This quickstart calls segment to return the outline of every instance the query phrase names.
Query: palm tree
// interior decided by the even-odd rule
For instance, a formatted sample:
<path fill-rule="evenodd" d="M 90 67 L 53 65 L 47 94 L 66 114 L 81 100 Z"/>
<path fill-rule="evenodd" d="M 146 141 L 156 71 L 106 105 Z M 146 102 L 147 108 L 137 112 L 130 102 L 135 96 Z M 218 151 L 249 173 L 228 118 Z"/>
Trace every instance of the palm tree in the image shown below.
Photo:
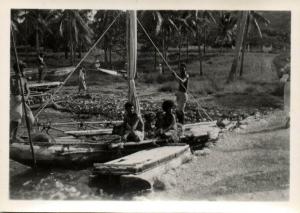
<path fill-rule="evenodd" d="M 105 64 L 109 64 L 110 68 L 112 67 L 112 48 L 114 41 L 118 41 L 119 43 L 121 37 L 125 39 L 125 19 L 120 19 L 124 22 L 122 23 L 119 22 L 118 27 L 113 26 L 105 35 L 104 38 L 102 45 L 104 52 L 104 56 Z M 111 10 L 98 10 L 95 15 L 94 18 L 93 28 L 95 29 L 95 33 L 98 34 L 102 34 L 103 32 L 120 12 L 121 11 Z"/>
<path fill-rule="evenodd" d="M 161 40 L 163 56 L 167 62 L 168 60 L 168 50 L 170 38 L 175 28 L 177 31 L 174 21 L 176 14 L 174 11 L 154 11 L 154 16 L 156 21 L 155 32 L 156 36 L 159 35 L 161 36 Z M 164 74 L 165 67 L 163 63 L 163 72 Z"/>
<path fill-rule="evenodd" d="M 60 35 L 64 38 L 66 43 L 65 50 L 66 52 L 68 47 L 70 50 L 70 56 L 71 64 L 74 65 L 75 59 L 75 49 L 81 41 L 81 45 L 84 41 L 88 44 L 92 43 L 91 42 L 91 39 L 93 32 L 89 27 L 87 23 L 82 16 L 78 10 L 63 10 L 59 18 L 59 31 Z"/>
<path fill-rule="evenodd" d="M 206 35 L 208 27 L 213 23 L 216 24 L 216 21 L 211 11 L 203 10 L 205 11 L 200 11 L 196 10 L 195 12 L 195 16 L 191 18 L 191 26 L 195 27 L 194 28 L 194 37 L 196 38 L 198 47 L 198 55 L 199 61 L 200 67 L 199 65 L 200 76 L 204 75 L 203 74 L 202 58 L 201 45 L 201 39 L 200 37 L 201 33 L 204 33 L 204 46 L 203 53 L 205 53 L 206 41 Z"/>
<path fill-rule="evenodd" d="M 191 25 L 190 20 L 192 16 L 192 11 L 182 11 L 178 12 L 178 11 L 168 19 L 171 26 L 176 30 L 178 37 L 178 67 L 180 66 L 181 60 L 181 51 L 183 40 L 184 34 L 186 37 L 186 44 L 187 50 L 186 48 L 187 58 L 187 62 L 188 60 L 188 52 L 189 54 L 188 47 L 189 34 L 194 32 L 194 30 Z"/>
<path fill-rule="evenodd" d="M 21 21 L 20 19 L 20 15 L 25 11 L 21 10 L 12 9 L 11 12 L 11 27 L 14 32 L 18 32 L 19 30 L 19 25 Z"/>
<path fill-rule="evenodd" d="M 258 34 L 261 39 L 263 38 L 263 37 L 259 23 L 262 23 L 266 25 L 270 24 L 270 21 L 264 17 L 258 12 L 254 11 L 249 11 L 248 16 L 247 14 L 247 19 L 245 32 L 243 42 L 241 59 L 240 76 L 244 75 L 243 74 L 244 55 L 246 44 L 246 40 L 247 42 L 248 35 L 251 29 L 251 27 L 254 27 Z"/>
<path fill-rule="evenodd" d="M 46 32 L 52 33 L 52 31 L 48 25 L 48 21 L 50 12 L 49 10 L 25 10 L 21 13 L 19 13 L 19 18 L 24 20 L 22 24 L 24 24 L 26 29 L 25 30 L 25 37 L 27 41 L 30 35 L 30 33 L 28 32 L 35 33 L 36 46 L 36 50 L 38 54 L 40 51 L 40 43 L 43 39 L 43 35 L 45 31 Z"/>
<path fill-rule="evenodd" d="M 232 82 L 235 78 L 237 72 L 238 74 L 238 69 L 241 67 L 239 66 L 241 61 L 240 60 L 242 47 L 245 33 L 246 24 L 249 11 L 241 11 L 238 16 L 237 31 L 237 39 L 235 48 L 236 54 L 231 67 L 231 70 L 227 79 L 227 83 Z"/>
<path fill-rule="evenodd" d="M 220 11 L 219 14 L 219 18 L 217 19 L 217 23 L 218 35 L 217 35 L 215 43 L 219 45 L 221 48 L 222 51 L 223 49 L 223 47 L 227 45 L 232 45 L 233 39 L 235 32 L 235 28 L 237 20 L 234 16 L 234 13 L 232 12 L 224 11 Z"/>

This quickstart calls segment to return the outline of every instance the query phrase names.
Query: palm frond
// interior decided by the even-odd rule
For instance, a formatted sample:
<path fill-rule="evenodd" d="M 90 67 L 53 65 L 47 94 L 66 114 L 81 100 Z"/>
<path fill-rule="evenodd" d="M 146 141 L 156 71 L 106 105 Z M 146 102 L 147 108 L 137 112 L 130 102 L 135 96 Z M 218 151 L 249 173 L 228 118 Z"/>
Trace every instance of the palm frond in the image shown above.
<path fill-rule="evenodd" d="M 155 31 L 155 34 L 158 35 L 161 30 L 162 24 L 163 22 L 163 18 L 160 12 L 159 11 L 155 11 L 155 12 L 157 19 L 157 23 Z"/>
<path fill-rule="evenodd" d="M 259 34 L 260 38 L 264 37 L 263 36 L 260 28 L 258 24 L 256 19 L 251 20 L 253 21 L 255 29 L 256 29 Z"/>

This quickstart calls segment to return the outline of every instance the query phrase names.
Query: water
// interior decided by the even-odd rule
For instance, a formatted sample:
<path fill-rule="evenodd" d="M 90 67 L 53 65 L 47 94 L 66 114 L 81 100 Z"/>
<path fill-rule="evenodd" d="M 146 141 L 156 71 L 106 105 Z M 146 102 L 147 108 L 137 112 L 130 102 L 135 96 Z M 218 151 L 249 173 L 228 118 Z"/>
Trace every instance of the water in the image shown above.
<path fill-rule="evenodd" d="M 39 169 L 35 171 L 29 167 L 24 166 L 10 159 L 10 199 L 25 200 L 41 200 L 39 199 L 48 200 L 131 200 L 135 197 L 149 192 L 147 191 L 125 191 L 120 188 L 117 180 L 102 178 L 94 178 L 92 175 L 92 168 L 88 168 L 83 170 L 50 169 Z"/>

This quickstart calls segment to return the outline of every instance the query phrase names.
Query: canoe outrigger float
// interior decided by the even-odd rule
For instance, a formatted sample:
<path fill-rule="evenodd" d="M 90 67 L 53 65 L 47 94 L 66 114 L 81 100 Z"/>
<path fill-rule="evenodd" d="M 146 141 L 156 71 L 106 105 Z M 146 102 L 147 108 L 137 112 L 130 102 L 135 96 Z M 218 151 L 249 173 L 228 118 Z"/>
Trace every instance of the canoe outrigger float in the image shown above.
<path fill-rule="evenodd" d="M 176 144 L 171 144 L 165 139 L 157 139 L 159 138 L 150 139 L 139 142 L 124 142 L 120 140 L 120 137 L 112 136 L 112 129 L 105 129 L 101 129 L 72 131 L 68 131 L 62 132 L 68 136 L 62 137 L 58 137 L 46 142 L 38 141 L 27 140 L 20 142 L 13 141 L 10 147 L 10 158 L 23 164 L 31 166 L 35 166 L 42 167 L 56 167 L 79 168 L 91 166 L 95 163 L 101 163 L 116 159 L 143 150 L 148 150 L 162 146 L 176 146 Z M 128 93 L 128 100 L 134 104 L 135 112 L 140 115 L 140 111 L 138 98 L 136 92 L 134 79 L 136 75 L 137 43 L 137 26 L 136 11 L 128 11 L 127 16 L 127 78 L 129 90 Z M 219 133 L 219 129 L 216 125 L 216 121 L 185 124 L 180 138 L 180 142 L 193 147 L 202 146 L 209 140 L 216 140 Z M 54 95 L 62 87 L 91 51 L 97 44 L 119 16 L 119 14 L 99 39 L 95 43 L 64 81 L 52 95 Z M 36 116 L 51 102 L 51 97 L 36 114 Z M 174 72 L 171 67 L 167 64 L 170 70 Z M 172 158 L 177 156 L 175 152 L 173 156 Z M 168 163 L 168 160 L 163 162 Z M 170 160 L 171 158 L 166 158 Z"/>

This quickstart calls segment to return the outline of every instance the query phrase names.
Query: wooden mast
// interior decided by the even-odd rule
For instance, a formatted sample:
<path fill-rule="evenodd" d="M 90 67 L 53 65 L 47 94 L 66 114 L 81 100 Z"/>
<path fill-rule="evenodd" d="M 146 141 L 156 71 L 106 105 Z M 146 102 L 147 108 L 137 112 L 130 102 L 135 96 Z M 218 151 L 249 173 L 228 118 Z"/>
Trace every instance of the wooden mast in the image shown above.
<path fill-rule="evenodd" d="M 139 116 L 140 114 L 140 110 L 138 98 L 136 92 L 135 82 L 134 79 L 136 75 L 137 61 L 137 22 L 136 11 L 132 10 L 128 11 L 127 12 L 126 25 L 127 57 L 127 76 L 129 90 L 128 93 L 128 101 L 134 104 L 135 111 Z"/>

